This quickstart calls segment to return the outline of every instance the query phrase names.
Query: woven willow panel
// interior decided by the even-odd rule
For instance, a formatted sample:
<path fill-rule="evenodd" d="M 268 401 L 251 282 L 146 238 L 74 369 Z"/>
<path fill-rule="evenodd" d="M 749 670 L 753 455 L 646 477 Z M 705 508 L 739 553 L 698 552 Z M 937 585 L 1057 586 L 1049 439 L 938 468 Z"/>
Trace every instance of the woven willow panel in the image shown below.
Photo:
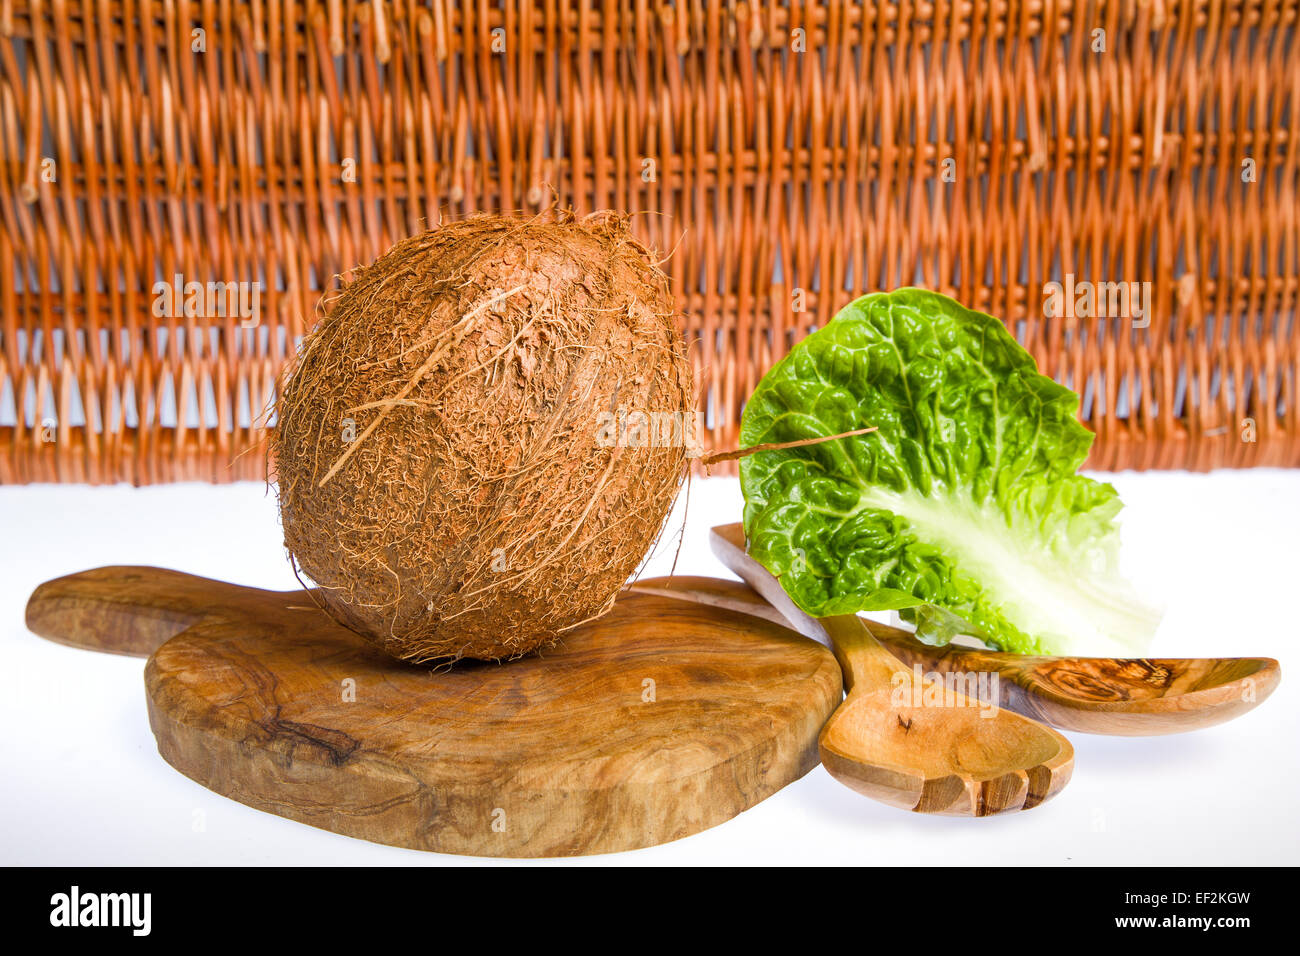
<path fill-rule="evenodd" d="M 1300 48 L 1296 0 L 762 4 L 630 2 L 171 2 L 0 0 L 0 482 L 227 480 L 263 476 L 259 414 L 274 401 L 276 377 L 315 316 L 320 293 L 402 236 L 477 210 L 537 210 L 550 203 L 625 210 L 666 261 L 699 370 L 709 445 L 731 447 L 744 397 L 788 347 L 859 293 L 918 283 L 1003 318 L 1049 373 L 1082 394 L 1081 418 L 1099 435 L 1090 464 L 1101 469 L 1300 465 L 1296 308 L 1300 275 Z M 249 315 L 167 308 L 157 284 L 234 283 L 258 306 Z M 1097 291 L 1099 303 L 1053 307 L 1050 286 Z"/>

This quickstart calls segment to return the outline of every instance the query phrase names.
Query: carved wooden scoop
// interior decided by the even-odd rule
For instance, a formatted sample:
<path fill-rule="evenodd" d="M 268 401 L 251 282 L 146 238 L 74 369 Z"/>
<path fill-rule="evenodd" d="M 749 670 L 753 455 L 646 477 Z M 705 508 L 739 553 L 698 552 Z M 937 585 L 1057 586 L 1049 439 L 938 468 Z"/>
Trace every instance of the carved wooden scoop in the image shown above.
<path fill-rule="evenodd" d="M 1073 749 L 1066 739 L 1046 726 L 1002 708 L 985 693 L 969 694 L 972 685 L 919 680 L 873 636 L 876 625 L 852 614 L 822 619 L 815 637 L 830 643 L 843 671 L 848 697 L 823 728 L 818 742 L 822 763 L 832 775 L 855 790 L 891 805 L 919 812 L 979 816 L 1032 808 L 1054 795 L 1068 782 L 1073 766 Z M 744 553 L 743 537 L 739 545 L 714 531 L 713 546 L 730 568 L 754 580 L 756 591 L 764 584 L 759 572 L 780 592 L 776 579 Z"/>
<path fill-rule="evenodd" d="M 927 673 L 997 673 L 1002 706 L 1063 729 L 1111 735 L 1159 735 L 1199 729 L 1221 723 L 1249 711 L 1270 695 L 1281 680 L 1278 661 L 1267 658 L 1137 659 L 1025 656 L 950 644 L 942 648 L 926 645 L 905 631 L 872 622 L 873 633 L 907 666 L 918 665 Z M 743 527 L 739 523 L 714 527 L 711 536 L 712 549 L 727 567 L 750 583 L 754 590 L 716 579 L 672 579 L 674 592 L 695 591 L 697 600 L 783 621 L 806 635 L 819 640 L 820 625 L 796 606 L 772 575 L 745 552 Z"/>

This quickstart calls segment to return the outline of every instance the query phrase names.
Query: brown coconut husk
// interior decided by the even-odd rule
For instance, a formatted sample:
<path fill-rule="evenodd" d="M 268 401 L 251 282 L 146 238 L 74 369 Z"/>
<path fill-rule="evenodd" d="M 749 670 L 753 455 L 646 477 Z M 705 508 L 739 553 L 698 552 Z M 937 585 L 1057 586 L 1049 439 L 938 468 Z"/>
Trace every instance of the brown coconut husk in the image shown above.
<path fill-rule="evenodd" d="M 404 661 L 512 658 L 552 643 L 567 629 L 605 612 L 658 535 L 686 472 L 688 442 L 608 440 L 610 413 L 677 413 L 688 423 L 694 406 L 690 369 L 666 278 L 620 216 L 555 214 L 536 219 L 478 215 L 402 241 L 369 267 L 360 268 L 307 339 L 279 400 L 273 446 L 286 548 L 303 572 L 318 584 L 325 607 L 337 620 Z M 354 421 L 354 437 L 347 442 L 345 418 Z"/>

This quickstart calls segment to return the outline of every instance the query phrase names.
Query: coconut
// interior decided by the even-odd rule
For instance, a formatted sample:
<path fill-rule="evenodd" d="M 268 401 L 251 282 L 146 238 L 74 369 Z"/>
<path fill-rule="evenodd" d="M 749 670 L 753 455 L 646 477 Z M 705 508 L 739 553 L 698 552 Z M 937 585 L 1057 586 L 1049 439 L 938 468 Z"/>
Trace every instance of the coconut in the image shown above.
<path fill-rule="evenodd" d="M 308 337 L 281 392 L 271 446 L 285 545 L 296 566 L 319 586 L 318 597 L 332 617 L 399 659 L 510 659 L 553 643 L 568 630 L 607 611 L 660 532 L 686 471 L 694 402 L 690 369 L 666 278 L 620 215 L 555 213 L 539 219 L 478 215 L 399 242 L 374 264 L 359 268 Z"/>

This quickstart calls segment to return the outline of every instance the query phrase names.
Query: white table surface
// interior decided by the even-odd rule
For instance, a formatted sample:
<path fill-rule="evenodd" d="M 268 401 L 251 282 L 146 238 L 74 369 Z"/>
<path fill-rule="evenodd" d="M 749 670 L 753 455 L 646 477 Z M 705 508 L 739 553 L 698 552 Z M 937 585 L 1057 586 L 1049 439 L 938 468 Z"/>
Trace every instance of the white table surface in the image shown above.
<path fill-rule="evenodd" d="M 1111 474 L 1125 501 L 1125 565 L 1140 587 L 1164 600 L 1168 611 L 1150 653 L 1154 656 L 1274 656 L 1283 663 L 1283 684 L 1259 709 L 1225 725 L 1191 734 L 1143 739 L 1071 735 L 1077 753 L 1074 779 L 1060 796 L 1031 812 L 978 820 L 922 817 L 875 804 L 839 785 L 820 768 L 732 821 L 667 846 L 564 863 L 715 864 L 1297 864 L 1300 858 L 1300 672 L 1292 672 L 1300 639 L 1300 471 L 1258 470 L 1248 472 Z M 173 770 L 158 756 L 147 722 L 140 659 L 91 653 L 48 643 L 25 630 L 22 610 L 32 589 L 48 578 L 104 564 L 149 564 L 266 588 L 297 587 L 282 549 L 274 495 L 257 483 L 221 487 L 189 484 L 140 489 L 67 486 L 0 487 L 0 717 L 0 864 L 396 864 L 501 863 L 389 848 L 329 833 L 251 809 L 212 793 Z M 694 481 L 678 572 L 730 576 L 708 552 L 709 525 L 739 518 L 741 497 L 736 480 Z M 645 574 L 666 574 L 675 555 L 665 544 Z"/>

